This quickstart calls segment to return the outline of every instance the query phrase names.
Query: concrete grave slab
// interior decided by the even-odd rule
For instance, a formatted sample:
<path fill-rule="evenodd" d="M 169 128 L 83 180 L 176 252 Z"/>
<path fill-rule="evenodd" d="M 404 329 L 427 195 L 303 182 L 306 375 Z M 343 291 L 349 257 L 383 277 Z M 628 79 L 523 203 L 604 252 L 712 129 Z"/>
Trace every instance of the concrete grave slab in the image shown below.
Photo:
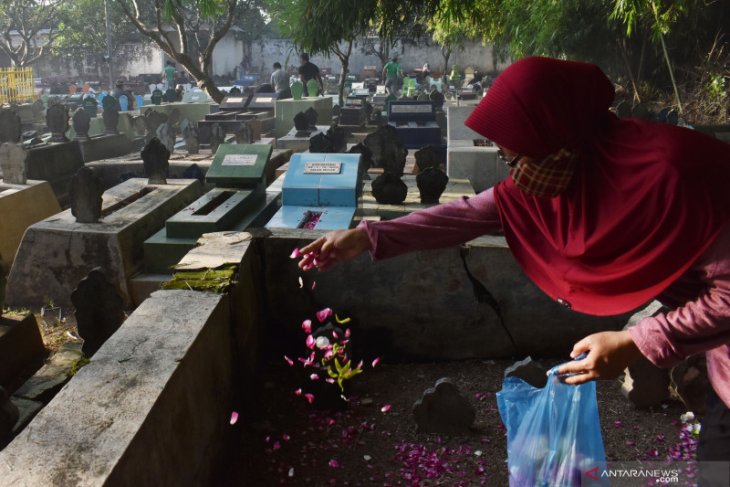
<path fill-rule="evenodd" d="M 21 373 L 31 373 L 42 365 L 46 352 L 35 317 L 31 314 L 21 315 L 11 314 L 0 318 L 0 358 L 0 386 L 13 390 L 12 386 L 18 386 L 14 382 Z"/>
<path fill-rule="evenodd" d="M 328 127 L 332 120 L 333 99 L 329 97 L 305 97 L 299 100 L 292 99 L 276 100 L 275 105 L 275 122 L 274 133 L 275 137 L 282 137 L 288 133 L 294 126 L 294 116 L 300 112 L 304 112 L 310 107 L 317 111 L 318 116 L 317 120 L 318 124 Z"/>
<path fill-rule="evenodd" d="M 70 182 L 76 171 L 84 165 L 83 159 L 78 142 L 54 143 L 28 149 L 27 166 L 27 179 L 49 181 L 61 206 L 66 206 L 68 201 L 68 190 Z"/>
<path fill-rule="evenodd" d="M 29 180 L 23 185 L 15 185 L 7 184 L 0 180 L 0 262 L 5 270 L 10 270 L 24 233 L 29 226 L 61 211 L 58 201 L 49 183 L 45 181 Z"/>
<path fill-rule="evenodd" d="M 144 485 L 152 482 L 158 485 L 205 484 L 213 478 L 214 462 L 223 449 L 231 406 L 232 365 L 229 304 L 227 296 L 189 291 L 159 291 L 141 305 L 66 386 L 0 454 L 0 486 L 74 485 L 81 486 L 116 485 Z"/>
<path fill-rule="evenodd" d="M 38 305 L 52 299 L 59 305 L 68 307 L 71 289 L 93 268 L 99 266 L 103 268 L 109 280 L 117 286 L 127 306 L 132 304 L 127 281 L 142 265 L 142 243 L 162 226 L 164 221 L 200 195 L 203 188 L 197 180 L 175 180 L 165 185 L 148 185 L 146 179 L 133 178 L 106 191 L 103 196 L 102 217 L 99 223 L 77 223 L 69 210 L 35 224 L 26 231 L 8 280 L 7 304 L 14 306 Z"/>

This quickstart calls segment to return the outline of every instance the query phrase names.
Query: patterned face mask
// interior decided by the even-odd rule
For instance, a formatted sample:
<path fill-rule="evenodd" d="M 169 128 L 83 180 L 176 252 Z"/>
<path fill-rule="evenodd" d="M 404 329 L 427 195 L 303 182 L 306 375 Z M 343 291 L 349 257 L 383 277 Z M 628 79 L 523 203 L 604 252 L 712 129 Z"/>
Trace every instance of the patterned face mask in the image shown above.
<path fill-rule="evenodd" d="M 510 172 L 512 178 L 516 186 L 521 190 L 529 194 L 540 197 L 553 197 L 558 195 L 566 189 L 572 178 L 575 169 L 577 154 L 566 149 L 561 149 L 538 162 L 522 158 Z"/>

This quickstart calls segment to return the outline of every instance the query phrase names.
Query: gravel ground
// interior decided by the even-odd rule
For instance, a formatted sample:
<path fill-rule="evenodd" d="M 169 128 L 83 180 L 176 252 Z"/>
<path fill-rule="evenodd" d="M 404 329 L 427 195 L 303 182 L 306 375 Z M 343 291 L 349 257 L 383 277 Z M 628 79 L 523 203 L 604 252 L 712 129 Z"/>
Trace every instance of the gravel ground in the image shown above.
<path fill-rule="evenodd" d="M 351 379 L 350 401 L 344 411 L 336 412 L 317 409 L 317 399 L 312 405 L 292 392 L 305 385 L 299 368 L 292 368 L 283 363 L 269 366 L 263 378 L 265 386 L 261 396 L 255 401 L 259 409 L 248 422 L 243 418 L 233 426 L 239 443 L 220 481 L 221 485 L 273 486 L 277 485 L 348 486 L 507 485 L 506 433 L 498 413 L 495 394 L 501 387 L 503 370 L 512 362 L 475 360 L 463 362 L 379 365 Z M 604 443 L 608 461 L 662 460 L 673 454 L 676 459 L 688 442 L 680 440 L 680 415 L 685 412 L 682 403 L 671 401 L 653 410 L 637 410 L 621 395 L 619 383 L 614 380 L 598 383 L 598 401 Z M 411 411 L 412 404 L 441 377 L 450 377 L 476 408 L 476 422 L 471 432 L 465 436 L 449 437 L 417 433 Z M 542 362 L 547 368 L 554 363 Z"/>

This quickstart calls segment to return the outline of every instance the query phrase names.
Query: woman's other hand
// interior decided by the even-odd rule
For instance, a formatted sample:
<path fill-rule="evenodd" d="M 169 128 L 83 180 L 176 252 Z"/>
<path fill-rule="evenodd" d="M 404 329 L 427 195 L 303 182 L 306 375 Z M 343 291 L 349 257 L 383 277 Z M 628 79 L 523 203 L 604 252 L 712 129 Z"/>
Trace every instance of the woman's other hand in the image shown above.
<path fill-rule="evenodd" d="M 641 357 L 641 353 L 630 336 L 629 332 L 624 330 L 617 332 L 602 332 L 590 335 L 576 343 L 570 356 L 574 358 L 586 352 L 586 357 L 580 360 L 567 363 L 559 367 L 557 371 L 558 375 L 573 374 L 562 379 L 566 383 L 575 385 L 598 379 L 612 379 L 618 376 L 632 363 Z"/>
<path fill-rule="evenodd" d="M 347 230 L 341 230 L 330 232 L 300 250 L 303 255 L 302 260 L 298 263 L 299 267 L 305 270 L 314 260 L 314 264 L 321 272 L 333 264 L 347 261 L 352 259 L 372 247 L 366 230 L 359 228 Z M 308 259 L 307 255 L 313 256 Z"/>

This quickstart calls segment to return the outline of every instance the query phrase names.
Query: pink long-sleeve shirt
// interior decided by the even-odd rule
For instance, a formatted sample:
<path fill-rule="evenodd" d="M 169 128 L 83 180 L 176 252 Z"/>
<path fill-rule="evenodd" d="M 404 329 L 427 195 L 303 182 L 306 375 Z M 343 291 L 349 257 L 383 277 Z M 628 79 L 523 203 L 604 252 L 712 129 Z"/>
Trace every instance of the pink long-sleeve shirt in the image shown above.
<path fill-rule="evenodd" d="M 706 351 L 708 375 L 715 390 L 724 403 L 730 407 L 730 224 L 720 234 L 710 248 L 674 283 L 656 299 L 673 309 L 669 312 L 643 319 L 628 331 L 643 355 L 658 367 L 670 367 L 690 355 Z M 492 188 L 474 197 L 465 197 L 447 204 L 440 205 L 389 221 L 375 222 L 363 221 L 359 226 L 367 231 L 371 244 L 371 255 L 374 260 L 396 256 L 410 251 L 442 248 L 460 244 L 484 234 L 501 231 L 501 224 Z"/>

